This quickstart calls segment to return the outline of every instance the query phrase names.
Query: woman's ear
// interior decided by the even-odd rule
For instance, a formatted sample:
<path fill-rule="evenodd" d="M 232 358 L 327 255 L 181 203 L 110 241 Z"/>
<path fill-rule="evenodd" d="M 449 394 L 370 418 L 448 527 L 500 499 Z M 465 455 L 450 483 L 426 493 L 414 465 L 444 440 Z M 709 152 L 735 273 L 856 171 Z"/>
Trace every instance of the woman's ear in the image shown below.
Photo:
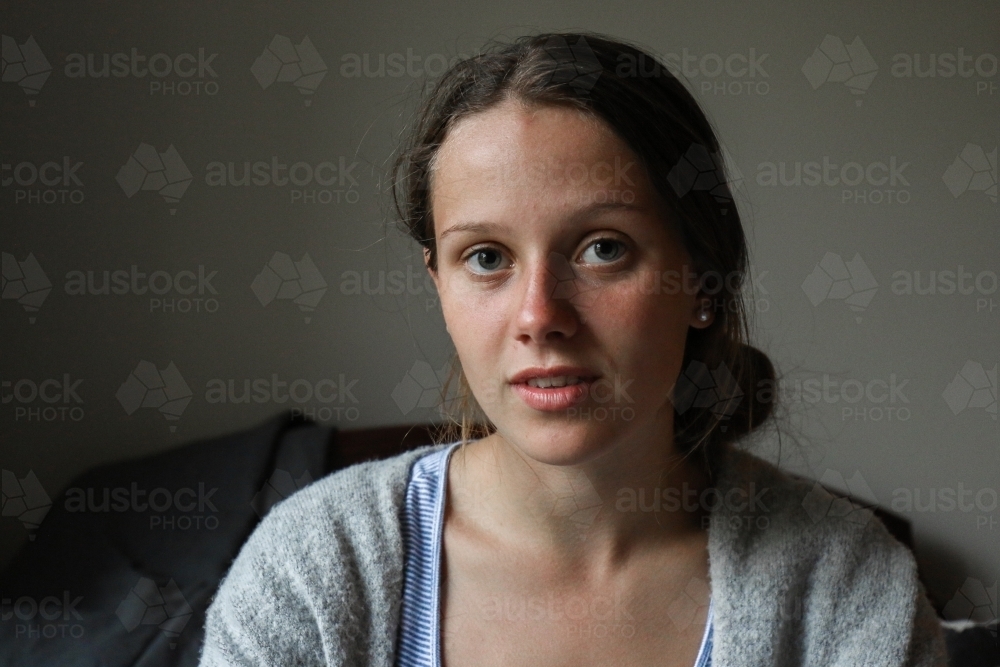
<path fill-rule="evenodd" d="M 438 272 L 432 265 L 432 255 L 431 250 L 427 247 L 423 247 L 423 257 L 426 268 L 435 286 L 436 290 L 440 296 L 440 288 Z"/>
<path fill-rule="evenodd" d="M 438 300 L 438 305 L 441 306 L 441 285 L 437 269 L 432 266 L 432 254 L 430 249 L 424 246 L 423 250 L 423 254 L 425 266 L 431 278 L 434 285 Z M 447 322 L 445 317 L 445 329 L 450 333 Z"/>
<path fill-rule="evenodd" d="M 704 329 L 711 325 L 714 320 L 714 313 L 712 307 L 712 299 L 701 293 L 694 301 L 694 305 L 691 313 L 690 326 L 700 329 Z"/>

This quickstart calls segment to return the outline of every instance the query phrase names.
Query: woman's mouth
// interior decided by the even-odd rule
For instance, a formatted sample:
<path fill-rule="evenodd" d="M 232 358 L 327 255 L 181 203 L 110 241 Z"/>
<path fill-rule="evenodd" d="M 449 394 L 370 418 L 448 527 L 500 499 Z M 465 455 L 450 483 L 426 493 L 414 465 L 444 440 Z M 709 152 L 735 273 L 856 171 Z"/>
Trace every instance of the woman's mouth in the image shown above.
<path fill-rule="evenodd" d="M 586 369 L 578 368 L 552 368 L 548 369 L 536 368 L 523 371 L 514 376 L 511 381 L 514 391 L 529 407 L 540 411 L 553 412 L 566 410 L 584 401 L 590 393 L 592 385 L 600 377 Z"/>
<path fill-rule="evenodd" d="M 526 384 L 530 386 L 540 388 L 561 387 L 578 384 L 582 381 L 579 376 L 556 376 L 552 377 L 538 377 L 529 379 Z"/>

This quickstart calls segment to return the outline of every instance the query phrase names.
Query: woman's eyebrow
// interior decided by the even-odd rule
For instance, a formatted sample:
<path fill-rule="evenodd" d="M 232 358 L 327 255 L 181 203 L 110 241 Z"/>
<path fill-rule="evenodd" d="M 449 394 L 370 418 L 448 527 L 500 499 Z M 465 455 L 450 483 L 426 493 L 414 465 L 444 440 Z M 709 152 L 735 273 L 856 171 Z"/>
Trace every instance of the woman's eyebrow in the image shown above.
<path fill-rule="evenodd" d="M 595 202 L 574 212 L 570 216 L 570 220 L 577 220 L 608 211 L 622 210 L 627 211 L 640 211 L 644 208 L 633 203 L 617 202 Z M 452 233 L 460 233 L 497 234 L 506 230 L 505 226 L 498 223 L 482 221 L 484 222 L 467 222 L 454 224 L 441 232 L 440 241 Z"/>
<path fill-rule="evenodd" d="M 616 201 L 610 202 L 595 202 L 574 212 L 572 217 L 577 218 L 607 211 L 623 210 L 628 211 L 642 211 L 643 207 L 634 203 L 628 203 Z"/>
<path fill-rule="evenodd" d="M 449 227 L 440 233 L 440 240 L 443 240 L 448 234 L 461 232 L 485 234 L 496 233 L 504 229 L 504 226 L 497 223 L 489 222 L 467 222 L 463 223 L 458 223 Z"/>

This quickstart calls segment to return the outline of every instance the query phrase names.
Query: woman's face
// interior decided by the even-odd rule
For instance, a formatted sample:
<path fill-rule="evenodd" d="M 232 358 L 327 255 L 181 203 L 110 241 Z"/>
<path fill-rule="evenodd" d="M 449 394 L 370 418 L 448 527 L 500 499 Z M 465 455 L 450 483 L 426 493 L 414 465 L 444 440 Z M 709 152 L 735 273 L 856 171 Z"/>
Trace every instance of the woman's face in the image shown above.
<path fill-rule="evenodd" d="M 672 432 L 673 414 L 669 393 L 680 371 L 688 328 L 709 326 L 696 317 L 702 305 L 695 290 L 690 257 L 667 227 L 664 209 L 636 156 L 604 123 L 571 109 L 554 106 L 526 106 L 512 100 L 457 121 L 439 150 L 433 174 L 431 200 L 438 253 L 435 280 L 447 326 L 473 394 L 504 439 L 538 462 L 560 465 L 579 464 L 612 451 L 616 445 L 655 440 L 659 448 Z"/>

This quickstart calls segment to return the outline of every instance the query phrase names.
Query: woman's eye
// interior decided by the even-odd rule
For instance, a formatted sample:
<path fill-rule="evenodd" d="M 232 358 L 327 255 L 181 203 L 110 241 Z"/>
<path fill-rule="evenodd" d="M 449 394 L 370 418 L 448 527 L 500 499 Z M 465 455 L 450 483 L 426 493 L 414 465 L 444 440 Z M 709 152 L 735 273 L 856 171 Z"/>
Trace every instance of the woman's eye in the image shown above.
<path fill-rule="evenodd" d="M 491 248 L 482 248 L 472 253 L 467 260 L 467 264 L 470 270 L 475 273 L 482 274 L 492 272 L 502 267 L 504 258 L 502 253 L 498 250 Z"/>
<path fill-rule="evenodd" d="M 625 247 L 623 243 L 614 239 L 599 239 L 591 244 L 584 252 L 582 257 L 585 262 L 590 263 L 609 263 L 615 261 L 623 255 L 625 251 Z"/>

